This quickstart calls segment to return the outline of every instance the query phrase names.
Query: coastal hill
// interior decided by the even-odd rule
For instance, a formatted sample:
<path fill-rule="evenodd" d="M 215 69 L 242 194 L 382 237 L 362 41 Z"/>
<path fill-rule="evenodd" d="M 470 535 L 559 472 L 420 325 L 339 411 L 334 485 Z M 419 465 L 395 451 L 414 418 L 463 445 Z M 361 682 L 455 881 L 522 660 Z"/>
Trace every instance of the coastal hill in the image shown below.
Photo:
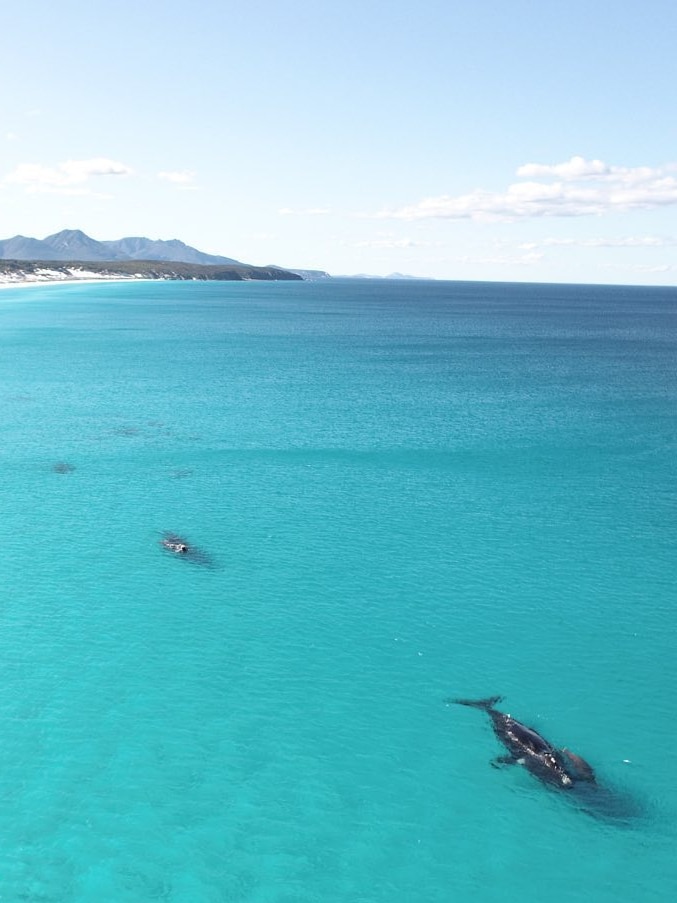
<path fill-rule="evenodd" d="M 63 230 L 42 240 L 18 235 L 0 242 L 0 260 L 81 261 L 128 261 L 135 260 L 180 262 L 207 265 L 230 265 L 241 264 L 237 260 L 222 256 L 206 254 L 177 240 L 153 240 L 141 237 L 129 237 L 113 241 L 96 241 L 80 230 Z"/>
<path fill-rule="evenodd" d="M 209 265 L 164 261 L 91 261 L 15 260 L 0 260 L 0 284 L 15 284 L 41 282 L 144 279 L 164 280 L 236 281 L 259 280 L 302 280 L 302 276 L 287 270 L 271 267 L 257 267 L 244 264 Z"/>
<path fill-rule="evenodd" d="M 206 254 L 177 240 L 163 241 L 137 237 L 129 237 L 114 241 L 96 241 L 79 230 L 64 230 L 42 240 L 21 236 L 0 241 L 0 283 L 47 282 L 89 279 L 148 279 L 237 281 L 250 280 L 300 280 L 304 276 L 278 266 L 255 267 L 227 257 Z"/>

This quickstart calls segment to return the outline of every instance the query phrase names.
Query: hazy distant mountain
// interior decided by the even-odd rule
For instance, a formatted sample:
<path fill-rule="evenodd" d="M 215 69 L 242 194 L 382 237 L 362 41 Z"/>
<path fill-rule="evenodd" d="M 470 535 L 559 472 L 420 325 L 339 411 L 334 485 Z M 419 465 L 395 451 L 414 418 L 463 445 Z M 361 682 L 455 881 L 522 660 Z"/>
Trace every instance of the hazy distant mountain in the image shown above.
<path fill-rule="evenodd" d="M 102 260 L 106 258 L 103 256 L 104 250 L 101 243 L 89 237 L 79 230 L 63 230 L 44 239 L 42 245 L 52 249 L 54 259 L 63 259 Z"/>
<path fill-rule="evenodd" d="M 48 253 L 50 249 L 44 242 L 36 239 L 18 235 L 14 237 L 0 242 L 0 259 L 12 259 L 21 260 L 40 259 L 42 255 Z"/>
<path fill-rule="evenodd" d="M 162 241 L 138 237 L 129 237 L 114 241 L 96 241 L 80 230 L 64 230 L 42 240 L 21 236 L 0 241 L 0 259 L 54 261 L 110 261 L 143 260 L 190 263 L 205 265 L 220 265 L 237 264 L 240 262 L 231 258 L 203 253 L 177 240 Z"/>
<path fill-rule="evenodd" d="M 214 264 L 236 264 L 240 261 L 222 256 L 206 254 L 195 249 L 176 239 L 167 241 L 157 240 L 151 240 L 141 237 L 129 237 L 114 241 L 101 242 L 118 256 L 113 259 L 150 260 L 193 263 L 205 265 Z"/>

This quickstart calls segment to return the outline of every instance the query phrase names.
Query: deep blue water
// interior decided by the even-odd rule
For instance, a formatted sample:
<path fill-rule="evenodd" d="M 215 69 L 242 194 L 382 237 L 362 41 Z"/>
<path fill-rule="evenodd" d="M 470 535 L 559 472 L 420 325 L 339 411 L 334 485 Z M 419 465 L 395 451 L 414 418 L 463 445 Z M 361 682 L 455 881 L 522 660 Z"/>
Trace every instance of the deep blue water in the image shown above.
<path fill-rule="evenodd" d="M 671 899 L 677 887 L 675 766 L 676 614 L 677 289 L 338 280 L 313 283 L 135 283 L 2 290 L 0 297 L 0 366 L 2 591 L 0 602 L 0 900 L 80 903 L 166 900 L 172 903 L 430 903 L 539 900 L 649 903 Z M 488 762 L 501 751 L 484 713 L 444 704 L 448 696 L 478 697 L 505 693 L 504 709 L 591 761 L 600 786 L 587 796 L 550 791 L 520 767 L 493 770 Z M 158 544 L 164 530 L 181 533 L 213 560 L 213 568 L 165 553 Z"/>

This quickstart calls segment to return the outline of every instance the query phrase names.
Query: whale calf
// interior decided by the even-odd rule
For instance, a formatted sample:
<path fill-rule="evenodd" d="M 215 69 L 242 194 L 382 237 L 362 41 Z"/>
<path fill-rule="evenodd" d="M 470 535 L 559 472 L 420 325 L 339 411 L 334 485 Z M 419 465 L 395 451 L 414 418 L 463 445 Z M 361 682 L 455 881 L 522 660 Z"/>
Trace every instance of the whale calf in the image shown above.
<path fill-rule="evenodd" d="M 565 749 L 559 749 L 554 746 L 534 729 L 518 721 L 508 714 L 499 711 L 494 707 L 504 698 L 499 695 L 484 699 L 474 700 L 453 698 L 447 700 L 447 704 L 458 704 L 483 710 L 488 714 L 495 734 L 508 751 L 508 755 L 503 755 L 494 759 L 491 764 L 495 767 L 512 764 L 522 764 L 531 773 L 545 783 L 564 789 L 571 789 L 579 782 L 596 783 L 594 770 L 583 758 Z"/>
<path fill-rule="evenodd" d="M 203 550 L 195 546 L 182 536 L 172 532 L 164 532 L 160 541 L 160 545 L 163 549 L 172 554 L 186 559 L 196 564 L 210 568 L 214 567 L 214 562 L 211 556 Z"/>

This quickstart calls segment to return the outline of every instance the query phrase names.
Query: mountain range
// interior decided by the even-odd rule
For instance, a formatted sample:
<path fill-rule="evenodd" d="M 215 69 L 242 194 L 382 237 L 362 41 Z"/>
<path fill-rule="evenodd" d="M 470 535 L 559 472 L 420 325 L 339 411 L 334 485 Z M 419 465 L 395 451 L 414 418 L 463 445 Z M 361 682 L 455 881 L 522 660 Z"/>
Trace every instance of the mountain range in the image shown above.
<path fill-rule="evenodd" d="M 113 241 L 96 241 L 80 230 L 63 230 L 41 240 L 18 235 L 0 242 L 0 260 L 78 261 L 155 261 L 188 263 L 204 265 L 236 265 L 241 262 L 231 258 L 204 253 L 178 240 L 153 240 L 142 237 L 128 237 Z"/>

